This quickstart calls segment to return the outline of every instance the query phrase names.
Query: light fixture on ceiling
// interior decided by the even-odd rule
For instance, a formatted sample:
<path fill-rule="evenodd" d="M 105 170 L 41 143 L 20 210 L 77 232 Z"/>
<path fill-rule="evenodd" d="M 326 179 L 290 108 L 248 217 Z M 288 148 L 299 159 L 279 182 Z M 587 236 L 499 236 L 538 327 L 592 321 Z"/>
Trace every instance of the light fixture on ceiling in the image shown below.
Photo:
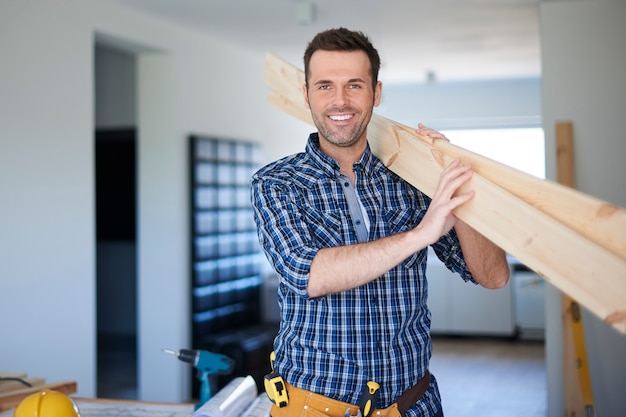
<path fill-rule="evenodd" d="M 437 77 L 435 71 L 431 70 L 427 70 L 429 71 L 426 71 L 426 84 L 431 85 L 433 85 L 437 83 Z"/>
<path fill-rule="evenodd" d="M 296 2 L 296 16 L 297 22 L 301 25 L 309 25 L 314 23 L 316 15 L 316 5 L 312 2 L 303 0 Z"/>

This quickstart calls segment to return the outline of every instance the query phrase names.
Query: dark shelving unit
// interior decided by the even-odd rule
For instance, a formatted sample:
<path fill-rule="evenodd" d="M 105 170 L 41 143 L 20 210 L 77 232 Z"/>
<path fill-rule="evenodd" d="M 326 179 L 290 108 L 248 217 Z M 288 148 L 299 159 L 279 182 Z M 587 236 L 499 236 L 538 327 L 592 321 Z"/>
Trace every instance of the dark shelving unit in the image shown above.
<path fill-rule="evenodd" d="M 252 375 L 261 388 L 263 376 L 269 367 L 268 356 L 271 351 L 276 327 L 262 323 L 261 300 L 261 289 L 263 282 L 261 267 L 262 258 L 250 201 L 250 181 L 252 174 L 260 167 L 261 153 L 260 145 L 250 142 L 192 134 L 190 138 L 190 155 L 191 239 L 192 343 L 193 347 L 227 355 L 235 360 L 235 368 L 232 374 L 213 378 L 213 391 L 222 387 L 234 376 Z M 193 394 L 197 398 L 198 384 L 194 377 Z"/>

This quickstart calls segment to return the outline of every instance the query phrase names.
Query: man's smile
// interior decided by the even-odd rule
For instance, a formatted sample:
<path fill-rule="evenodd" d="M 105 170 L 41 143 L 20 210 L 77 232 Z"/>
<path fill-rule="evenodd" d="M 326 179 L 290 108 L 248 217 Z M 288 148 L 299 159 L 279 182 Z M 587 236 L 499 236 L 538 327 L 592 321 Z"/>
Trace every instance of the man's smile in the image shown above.
<path fill-rule="evenodd" d="M 349 120 L 355 116 L 354 113 L 350 113 L 352 114 L 332 114 L 328 116 L 331 120 L 336 121 L 344 121 Z"/>

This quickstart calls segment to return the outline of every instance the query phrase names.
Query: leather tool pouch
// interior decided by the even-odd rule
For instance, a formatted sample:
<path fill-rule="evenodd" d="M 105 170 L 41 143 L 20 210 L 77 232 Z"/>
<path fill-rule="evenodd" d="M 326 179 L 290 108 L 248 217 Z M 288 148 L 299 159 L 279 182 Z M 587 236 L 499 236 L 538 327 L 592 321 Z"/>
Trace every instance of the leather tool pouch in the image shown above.
<path fill-rule="evenodd" d="M 334 417 L 329 414 L 326 414 L 314 409 L 307 407 L 308 408 L 301 407 L 298 409 L 295 405 L 291 403 L 287 406 L 281 408 L 273 404 L 270 410 L 270 417 Z"/>

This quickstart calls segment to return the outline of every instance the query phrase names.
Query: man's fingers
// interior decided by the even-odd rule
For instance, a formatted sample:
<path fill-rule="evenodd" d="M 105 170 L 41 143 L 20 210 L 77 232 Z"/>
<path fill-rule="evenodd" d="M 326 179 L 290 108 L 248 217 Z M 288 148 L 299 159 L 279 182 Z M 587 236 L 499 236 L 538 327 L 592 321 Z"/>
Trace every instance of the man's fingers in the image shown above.
<path fill-rule="evenodd" d="M 461 185 L 469 180 L 473 175 L 473 171 L 471 165 L 461 163 L 460 159 L 456 158 L 440 173 L 439 188 L 441 191 L 446 193 L 448 197 L 451 197 Z"/>
<path fill-rule="evenodd" d="M 449 142 L 449 140 L 446 136 L 439 132 L 422 124 L 423 123 L 418 123 L 418 128 L 416 129 L 416 133 L 421 134 L 419 135 L 427 136 L 432 139 L 441 139 L 445 140 Z"/>
<path fill-rule="evenodd" d="M 466 192 L 452 198 L 450 201 L 454 203 L 453 206 L 452 210 L 464 204 L 473 198 L 475 194 L 475 193 L 474 189 L 470 191 Z"/>
<path fill-rule="evenodd" d="M 453 195 L 446 199 L 441 202 L 441 207 L 445 207 L 446 211 L 451 212 L 458 207 L 464 204 L 473 198 L 475 194 L 474 189 L 469 191 L 456 194 L 458 195 Z"/>

